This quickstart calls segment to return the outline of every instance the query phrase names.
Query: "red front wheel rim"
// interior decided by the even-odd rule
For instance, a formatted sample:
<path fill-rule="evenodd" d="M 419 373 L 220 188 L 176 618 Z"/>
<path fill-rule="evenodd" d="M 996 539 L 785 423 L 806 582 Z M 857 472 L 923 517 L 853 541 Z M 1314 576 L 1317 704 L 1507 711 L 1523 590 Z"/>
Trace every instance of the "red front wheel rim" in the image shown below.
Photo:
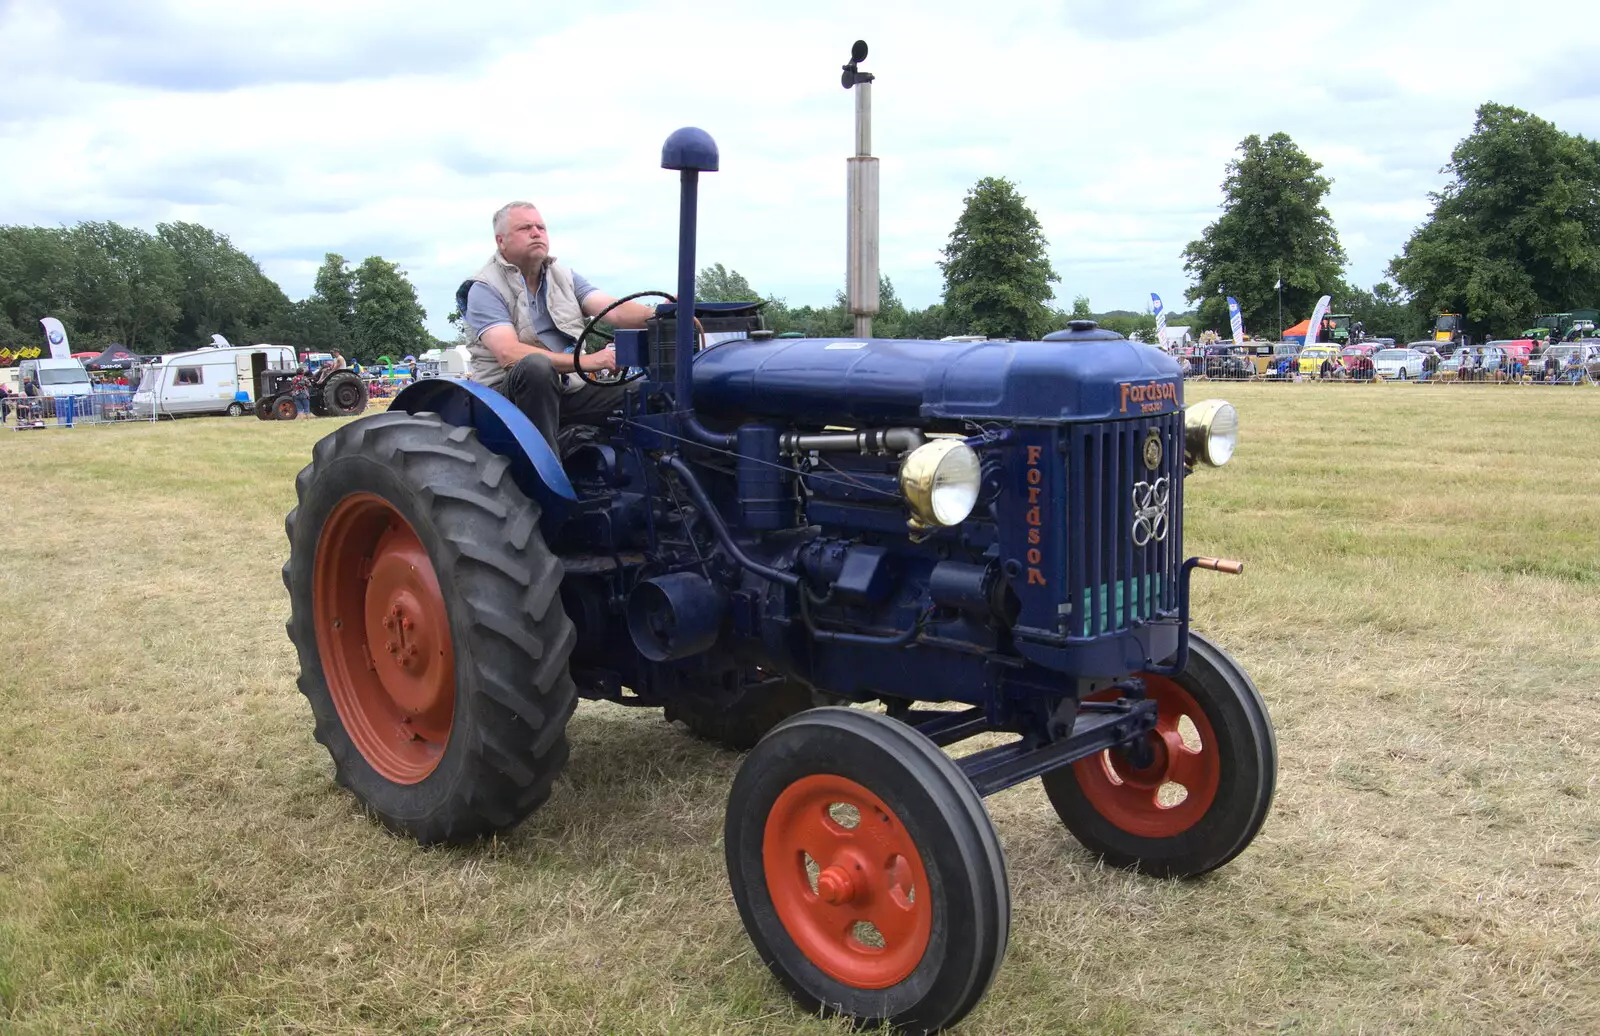
<path fill-rule="evenodd" d="M 815 774 L 797 780 L 783 791 L 768 813 L 763 837 L 763 863 L 768 890 L 780 922 L 799 950 L 823 973 L 849 986 L 866 989 L 884 989 L 909 978 L 926 953 L 932 932 L 932 893 L 920 853 L 901 821 L 877 795 L 855 781 L 832 774 Z"/>
<path fill-rule="evenodd" d="M 1111 749 L 1073 763 L 1074 775 L 1085 798 L 1106 820 L 1131 835 L 1148 838 L 1170 838 L 1184 833 L 1200 822 L 1215 800 L 1221 777 L 1221 756 L 1212 724 L 1192 694 L 1171 679 L 1141 673 L 1147 695 L 1157 703 L 1158 723 L 1146 740 L 1153 761 L 1145 767 L 1135 767 L 1126 750 Z M 1187 718 L 1192 727 L 1184 729 L 1183 719 Z"/>
<path fill-rule="evenodd" d="M 364 492 L 343 498 L 326 519 L 314 561 L 313 609 L 319 655 L 332 701 L 354 746 L 378 774 L 395 783 L 416 784 L 434 771 L 446 748 L 453 724 L 455 700 L 454 657 L 448 615 L 433 565 L 414 529 L 388 500 Z"/>

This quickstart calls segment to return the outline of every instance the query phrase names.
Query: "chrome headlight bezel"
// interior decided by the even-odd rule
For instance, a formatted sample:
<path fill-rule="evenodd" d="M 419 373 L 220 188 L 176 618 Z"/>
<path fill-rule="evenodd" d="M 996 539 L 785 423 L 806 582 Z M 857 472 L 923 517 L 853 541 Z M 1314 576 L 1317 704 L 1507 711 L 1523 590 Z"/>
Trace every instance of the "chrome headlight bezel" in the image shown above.
<path fill-rule="evenodd" d="M 902 461 L 899 474 L 900 487 L 911 511 L 913 528 L 951 527 L 965 521 L 975 508 L 982 484 L 982 467 L 977 452 L 958 438 L 939 438 L 927 442 L 913 450 Z"/>
<path fill-rule="evenodd" d="M 1229 462 L 1237 446 L 1239 435 L 1239 423 L 1236 409 L 1227 400 L 1209 399 L 1190 404 L 1185 411 L 1185 463 L 1191 468 L 1198 462 L 1217 468 Z"/>

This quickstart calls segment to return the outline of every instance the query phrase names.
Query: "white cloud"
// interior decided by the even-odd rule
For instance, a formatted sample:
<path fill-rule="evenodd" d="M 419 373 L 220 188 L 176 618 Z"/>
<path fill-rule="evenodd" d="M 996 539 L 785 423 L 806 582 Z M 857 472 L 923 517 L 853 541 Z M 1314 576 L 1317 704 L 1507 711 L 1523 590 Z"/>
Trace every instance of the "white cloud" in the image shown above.
<path fill-rule="evenodd" d="M 938 255 L 970 184 L 986 174 L 1012 178 L 1041 216 L 1065 300 L 1086 293 L 1098 307 L 1138 308 L 1149 291 L 1182 297 L 1181 249 L 1215 216 L 1224 166 L 1245 134 L 1287 131 L 1336 181 L 1329 199 L 1358 283 L 1372 284 L 1425 213 L 1451 146 L 1470 130 L 1474 107 L 1488 99 L 1526 106 L 1571 131 L 1600 136 L 1600 77 L 1582 70 L 1575 33 L 1551 38 L 1547 27 L 1579 18 L 1576 4 L 1350 2 L 1289 9 L 1262 1 L 1143 3 L 879 3 L 620 5 L 437 5 L 408 0 L 294 0 L 265 6 L 15 0 L 0 11 L 7 66 L 0 69 L 0 220 L 11 223 L 192 219 L 229 234 L 296 298 L 304 295 L 324 251 L 393 258 L 409 271 L 439 333 L 456 283 L 489 252 L 488 215 L 512 196 L 536 200 L 551 225 L 556 252 L 610 292 L 674 287 L 677 179 L 658 168 L 660 142 L 679 124 L 703 125 L 719 140 L 723 171 L 702 178 L 699 260 L 738 267 L 756 286 L 800 302 L 827 303 L 844 279 L 844 159 L 851 147 L 853 99 L 838 86 L 838 69 L 856 35 L 872 43 L 875 154 L 881 155 L 883 266 L 908 304 L 925 305 L 939 295 Z"/>

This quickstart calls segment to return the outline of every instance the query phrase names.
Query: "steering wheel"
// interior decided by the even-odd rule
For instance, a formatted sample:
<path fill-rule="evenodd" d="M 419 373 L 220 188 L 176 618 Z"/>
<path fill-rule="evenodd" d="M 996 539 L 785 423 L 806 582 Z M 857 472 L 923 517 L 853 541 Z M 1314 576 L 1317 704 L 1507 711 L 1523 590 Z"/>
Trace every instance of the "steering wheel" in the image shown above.
<path fill-rule="evenodd" d="M 595 329 L 595 325 L 607 314 L 621 304 L 643 297 L 658 297 L 676 305 L 676 297 L 670 293 L 655 291 L 642 291 L 619 298 L 588 320 L 574 343 L 574 372 L 585 383 L 595 385 L 612 385 L 625 384 L 643 377 L 646 372 L 642 370 L 625 371 L 619 370 L 587 370 L 582 367 L 580 357 L 602 350 L 613 340 L 615 336 Z M 693 321 L 698 341 L 697 352 L 705 348 L 705 330 L 696 316 Z M 591 335 L 597 340 L 592 349 L 587 346 Z"/>
<path fill-rule="evenodd" d="M 574 344 L 574 372 L 583 382 L 593 385 L 620 385 L 639 379 L 646 373 L 642 370 L 586 370 L 581 365 L 581 357 L 603 350 L 613 341 L 615 336 L 595 329 L 597 324 L 611 311 L 624 303 L 644 297 L 657 297 L 676 304 L 676 297 L 668 293 L 656 291 L 642 291 L 619 298 L 591 317 L 585 324 Z"/>

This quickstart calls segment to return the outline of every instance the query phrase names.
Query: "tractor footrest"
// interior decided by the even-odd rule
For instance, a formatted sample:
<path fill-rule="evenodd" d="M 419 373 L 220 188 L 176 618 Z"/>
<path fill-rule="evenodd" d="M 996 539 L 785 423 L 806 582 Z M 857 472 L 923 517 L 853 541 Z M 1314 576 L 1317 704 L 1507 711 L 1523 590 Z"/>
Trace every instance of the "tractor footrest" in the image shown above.
<path fill-rule="evenodd" d="M 956 760 L 980 795 L 987 796 L 1074 762 L 1141 737 L 1155 728 L 1157 716 L 1156 702 L 1148 699 L 1120 699 L 1115 702 L 1084 703 L 1077 714 L 1072 732 L 1061 739 L 1045 744 L 1032 743 L 1029 739 L 980 751 Z"/>

